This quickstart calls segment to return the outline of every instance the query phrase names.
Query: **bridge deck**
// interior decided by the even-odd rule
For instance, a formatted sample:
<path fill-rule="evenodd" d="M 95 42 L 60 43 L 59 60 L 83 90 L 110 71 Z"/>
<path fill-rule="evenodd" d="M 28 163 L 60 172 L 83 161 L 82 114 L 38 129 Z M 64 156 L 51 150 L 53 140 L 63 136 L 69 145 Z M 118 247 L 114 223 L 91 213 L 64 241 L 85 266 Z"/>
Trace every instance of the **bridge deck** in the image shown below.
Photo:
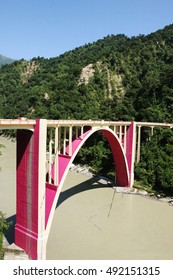
<path fill-rule="evenodd" d="M 66 127 L 73 126 L 129 126 L 131 122 L 127 121 L 114 121 L 94 120 L 47 120 L 47 126 L 50 127 L 61 127 L 68 126 Z M 31 129 L 35 126 L 36 122 L 36 120 L 27 119 L 23 118 L 18 118 L 20 119 L 0 119 L 0 129 Z M 136 126 L 147 127 L 168 127 L 172 128 L 173 124 L 171 123 L 165 123 L 145 122 L 135 122 Z"/>

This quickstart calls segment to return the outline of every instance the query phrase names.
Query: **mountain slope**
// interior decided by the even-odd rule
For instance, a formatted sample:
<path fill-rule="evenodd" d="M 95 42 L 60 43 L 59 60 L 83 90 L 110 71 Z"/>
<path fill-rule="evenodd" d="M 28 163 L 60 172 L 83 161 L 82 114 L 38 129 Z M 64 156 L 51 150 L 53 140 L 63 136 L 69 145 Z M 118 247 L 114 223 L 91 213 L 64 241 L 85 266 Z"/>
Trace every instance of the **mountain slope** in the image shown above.
<path fill-rule="evenodd" d="M 22 60 L 1 68 L 0 77 L 1 99 L 4 99 L 3 110 L 0 110 L 0 115 L 14 118 L 23 115 L 30 118 L 40 117 L 55 118 L 76 118 L 113 119 L 157 121 L 172 121 L 172 95 L 173 51 L 173 24 L 147 36 L 141 36 L 129 38 L 124 35 L 114 35 L 108 36 L 94 43 L 77 48 L 58 57 L 50 59 L 39 58 L 28 61 Z"/>
<path fill-rule="evenodd" d="M 35 58 L 30 61 L 21 60 L 1 67 L 0 72 L 0 118 L 16 118 L 21 116 L 29 118 L 70 119 L 94 119 L 163 122 L 172 122 L 173 100 L 173 25 L 170 25 L 147 36 L 141 35 L 130 38 L 123 34 L 108 36 L 93 43 L 85 45 L 65 53 L 61 56 L 49 59 Z M 152 187 L 162 190 L 166 187 L 173 192 L 173 177 L 172 150 L 173 134 L 172 130 L 165 135 L 162 131 L 156 130 L 156 138 L 152 138 L 151 147 L 148 143 L 148 132 L 143 130 L 142 139 L 144 148 L 141 152 L 141 162 L 136 169 L 136 176 Z M 103 152 L 104 146 L 103 139 L 94 138 L 89 144 L 97 145 L 97 149 L 92 150 L 87 147 L 86 152 L 82 153 L 81 160 L 92 162 L 99 172 L 102 169 L 107 170 L 111 161 L 111 152 Z M 152 148 L 157 152 L 159 163 L 152 155 Z M 93 159 L 94 152 L 97 159 Z"/>
<path fill-rule="evenodd" d="M 6 57 L 2 55 L 0 55 L 0 67 L 5 64 L 9 64 L 13 62 L 14 60 L 10 58 Z"/>

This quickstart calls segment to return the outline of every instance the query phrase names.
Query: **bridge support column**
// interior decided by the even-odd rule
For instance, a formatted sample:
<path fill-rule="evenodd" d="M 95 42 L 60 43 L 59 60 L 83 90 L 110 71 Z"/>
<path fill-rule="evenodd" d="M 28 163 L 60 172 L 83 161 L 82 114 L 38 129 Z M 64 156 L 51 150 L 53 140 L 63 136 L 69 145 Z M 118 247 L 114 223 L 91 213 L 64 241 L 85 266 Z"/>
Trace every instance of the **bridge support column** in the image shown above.
<path fill-rule="evenodd" d="M 15 243 L 19 246 L 24 249 L 31 259 L 46 259 L 46 246 L 45 223 L 45 183 L 46 165 L 45 167 L 46 159 L 46 133 L 47 127 L 46 120 L 36 120 L 36 124 L 33 131 L 27 130 L 18 130 L 17 135 L 17 209 L 15 235 Z"/>
<path fill-rule="evenodd" d="M 127 161 L 129 172 L 129 187 L 132 187 L 134 183 L 134 165 L 135 161 L 136 147 L 136 123 L 134 122 L 132 122 L 129 128 L 126 133 L 126 139 L 124 139 L 124 143 L 126 143 L 126 149 L 125 147 Z"/>
<path fill-rule="evenodd" d="M 141 162 L 140 161 L 140 152 L 141 138 L 141 126 L 138 126 L 138 137 L 137 150 L 137 163 Z"/>

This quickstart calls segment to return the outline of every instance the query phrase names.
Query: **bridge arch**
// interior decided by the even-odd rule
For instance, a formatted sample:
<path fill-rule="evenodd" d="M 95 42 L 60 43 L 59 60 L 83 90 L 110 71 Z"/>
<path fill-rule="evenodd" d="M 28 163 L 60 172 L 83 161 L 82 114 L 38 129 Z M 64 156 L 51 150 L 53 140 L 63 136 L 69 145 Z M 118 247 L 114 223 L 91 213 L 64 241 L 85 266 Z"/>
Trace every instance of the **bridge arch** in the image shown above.
<path fill-rule="evenodd" d="M 17 174 L 16 178 L 17 192 L 16 223 L 15 232 L 15 244 L 24 249 L 31 259 L 46 259 L 46 246 L 55 210 L 62 187 L 67 174 L 73 160 L 82 146 L 89 137 L 99 130 L 106 138 L 111 148 L 115 164 L 116 174 L 116 184 L 129 187 L 133 184 L 133 171 L 135 135 L 135 123 L 131 123 L 129 128 L 124 130 L 124 135 L 119 130 L 120 138 L 109 128 L 110 123 L 107 125 L 102 122 L 98 126 L 88 123 L 75 123 L 75 127 L 81 127 L 81 136 L 75 138 L 72 142 L 72 131 L 73 123 L 60 123 L 60 126 L 54 121 L 50 121 L 49 126 L 47 120 L 37 119 L 32 125 L 31 131 L 25 126 L 18 130 L 17 135 Z M 55 151 L 59 150 L 60 146 L 57 140 L 61 140 L 61 131 L 56 128 L 65 126 L 64 127 L 64 139 L 63 154 L 56 155 L 54 165 L 49 164 L 49 182 L 46 182 L 45 173 L 46 175 L 46 149 L 47 127 L 55 127 L 55 140 L 57 147 Z M 66 140 L 65 135 L 66 127 L 69 127 L 69 146 L 66 146 Z M 84 127 L 88 129 L 84 134 L 83 131 Z M 51 155 L 51 143 L 49 153 Z M 50 136 L 50 143 L 53 141 Z"/>
<path fill-rule="evenodd" d="M 71 165 L 78 153 L 80 149 L 84 144 L 89 137 L 95 133 L 99 131 L 104 135 L 108 142 L 110 146 L 113 156 L 115 165 L 116 177 L 116 185 L 127 187 L 125 186 L 129 186 L 129 171 L 127 161 L 122 145 L 119 140 L 116 134 L 108 127 L 102 128 L 98 127 L 94 127 L 85 133 L 84 133 L 82 138 L 80 137 L 76 139 L 72 142 L 72 155 L 71 157 L 62 155 L 58 155 L 59 159 L 59 184 L 49 213 L 47 213 L 46 224 L 46 231 L 47 239 L 49 234 L 54 214 L 55 209 L 65 180 L 68 172 Z M 52 173 L 54 177 L 54 165 L 52 168 Z M 66 150 L 68 154 L 68 151 L 69 147 L 67 147 Z M 47 197 L 48 201 L 49 197 Z"/>

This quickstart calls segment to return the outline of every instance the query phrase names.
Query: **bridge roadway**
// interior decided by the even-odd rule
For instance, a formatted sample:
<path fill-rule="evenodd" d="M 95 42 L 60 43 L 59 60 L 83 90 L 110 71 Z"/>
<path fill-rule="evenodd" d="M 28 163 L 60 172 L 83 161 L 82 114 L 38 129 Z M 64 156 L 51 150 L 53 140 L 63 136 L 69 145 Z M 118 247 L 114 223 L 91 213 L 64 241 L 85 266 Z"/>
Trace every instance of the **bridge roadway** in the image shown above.
<path fill-rule="evenodd" d="M 130 125 L 131 121 L 114 121 L 94 120 L 47 120 L 47 125 L 48 127 L 52 127 L 77 126 L 121 126 Z M 23 118 L 20 118 L 16 119 L 0 119 L 0 129 L 32 129 L 36 123 L 36 120 L 34 120 Z M 146 122 L 135 122 L 136 126 L 145 127 L 168 127 L 172 128 L 173 127 L 173 123 L 166 123 Z"/>

